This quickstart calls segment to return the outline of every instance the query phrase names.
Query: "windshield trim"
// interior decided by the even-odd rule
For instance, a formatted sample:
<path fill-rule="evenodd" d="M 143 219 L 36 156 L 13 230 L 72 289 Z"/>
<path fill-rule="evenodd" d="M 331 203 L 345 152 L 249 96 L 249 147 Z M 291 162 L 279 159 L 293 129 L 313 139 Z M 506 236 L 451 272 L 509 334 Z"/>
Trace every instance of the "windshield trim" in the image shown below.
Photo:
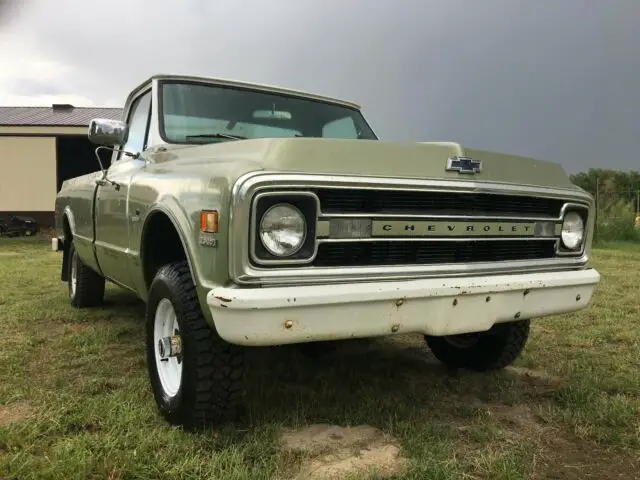
<path fill-rule="evenodd" d="M 203 145 L 203 143 L 187 142 L 179 142 L 168 138 L 165 131 L 164 120 L 163 97 L 163 89 L 166 84 L 172 85 L 176 84 L 199 85 L 209 86 L 214 88 L 218 88 L 247 91 L 279 96 L 285 98 L 295 98 L 315 103 L 335 105 L 354 112 L 359 115 L 363 123 L 367 126 L 374 138 L 371 140 L 379 140 L 379 138 L 359 108 L 336 101 L 322 100 L 311 98 L 301 94 L 289 93 L 267 90 L 263 88 L 256 88 L 233 85 L 222 85 L 205 81 L 192 80 L 168 79 L 158 80 L 157 105 L 158 109 L 157 119 L 159 136 L 164 143 L 172 145 Z M 214 143 L 232 141 L 243 141 L 241 140 L 232 140 L 220 139 L 209 143 Z M 247 140 L 265 138 L 272 138 L 270 137 L 256 137 L 245 139 Z M 294 138 L 321 138 L 319 137 L 291 137 Z"/>

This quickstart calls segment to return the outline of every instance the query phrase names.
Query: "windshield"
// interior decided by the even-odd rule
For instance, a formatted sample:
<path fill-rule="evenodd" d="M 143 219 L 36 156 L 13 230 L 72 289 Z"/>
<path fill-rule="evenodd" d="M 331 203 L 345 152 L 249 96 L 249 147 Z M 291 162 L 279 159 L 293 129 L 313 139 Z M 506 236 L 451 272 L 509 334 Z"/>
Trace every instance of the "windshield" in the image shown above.
<path fill-rule="evenodd" d="M 314 137 L 356 139 L 378 139 L 358 110 L 345 106 L 281 94 L 199 83 L 173 82 L 162 82 L 161 87 L 161 135 L 167 143 L 210 143 L 245 138 L 278 137 Z"/>

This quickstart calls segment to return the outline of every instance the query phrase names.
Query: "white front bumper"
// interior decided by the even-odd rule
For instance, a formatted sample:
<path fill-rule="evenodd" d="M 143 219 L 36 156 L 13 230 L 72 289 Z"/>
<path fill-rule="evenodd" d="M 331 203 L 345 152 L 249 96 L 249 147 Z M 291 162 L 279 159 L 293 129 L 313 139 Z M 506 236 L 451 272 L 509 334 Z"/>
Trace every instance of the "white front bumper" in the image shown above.
<path fill-rule="evenodd" d="M 583 270 L 541 273 L 453 278 L 425 279 L 401 281 L 305 286 L 250 288 L 213 288 L 206 297 L 219 335 L 230 343 L 256 346 L 368 337 L 407 333 L 419 333 L 439 336 L 488 330 L 496 323 L 565 313 L 586 308 L 601 277 L 596 270 L 591 268 Z"/>

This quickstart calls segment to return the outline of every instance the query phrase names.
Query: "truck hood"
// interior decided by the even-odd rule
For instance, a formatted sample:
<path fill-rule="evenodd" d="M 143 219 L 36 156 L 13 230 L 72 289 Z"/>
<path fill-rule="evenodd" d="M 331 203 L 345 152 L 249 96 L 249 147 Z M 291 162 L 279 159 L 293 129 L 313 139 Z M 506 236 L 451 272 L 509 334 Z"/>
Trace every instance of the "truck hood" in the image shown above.
<path fill-rule="evenodd" d="M 262 170 L 292 173 L 305 173 L 422 179 L 471 180 L 478 182 L 497 182 L 524 185 L 574 189 L 578 189 L 569 179 L 562 167 L 556 163 L 500 153 L 468 148 L 453 142 L 404 143 L 375 140 L 354 140 L 311 138 L 264 138 L 197 145 L 165 145 L 166 151 L 152 154 L 158 168 L 163 170 L 202 169 L 210 171 L 212 161 L 217 164 L 216 171 L 220 169 L 226 172 L 230 182 L 251 171 Z M 480 172 L 473 174 L 464 174 L 454 171 L 447 171 L 447 159 L 452 156 L 466 157 L 483 162 Z"/>

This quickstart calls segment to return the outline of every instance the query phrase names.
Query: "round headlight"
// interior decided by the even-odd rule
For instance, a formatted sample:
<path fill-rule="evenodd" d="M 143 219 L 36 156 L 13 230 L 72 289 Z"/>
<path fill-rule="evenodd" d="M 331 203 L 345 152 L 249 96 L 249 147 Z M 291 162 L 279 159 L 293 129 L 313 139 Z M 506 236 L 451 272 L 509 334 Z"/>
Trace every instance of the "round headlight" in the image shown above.
<path fill-rule="evenodd" d="M 564 217 L 562 226 L 561 239 L 564 246 L 570 250 L 574 250 L 581 246 L 584 235 L 584 223 L 581 216 L 575 212 L 568 212 Z"/>
<path fill-rule="evenodd" d="M 259 232 L 261 241 L 265 248 L 273 255 L 281 257 L 286 257 L 294 254 L 303 246 L 306 236 L 306 222 L 304 217 L 300 210 L 294 206 L 289 204 L 279 204 L 271 207 L 265 212 L 261 219 Z"/>

